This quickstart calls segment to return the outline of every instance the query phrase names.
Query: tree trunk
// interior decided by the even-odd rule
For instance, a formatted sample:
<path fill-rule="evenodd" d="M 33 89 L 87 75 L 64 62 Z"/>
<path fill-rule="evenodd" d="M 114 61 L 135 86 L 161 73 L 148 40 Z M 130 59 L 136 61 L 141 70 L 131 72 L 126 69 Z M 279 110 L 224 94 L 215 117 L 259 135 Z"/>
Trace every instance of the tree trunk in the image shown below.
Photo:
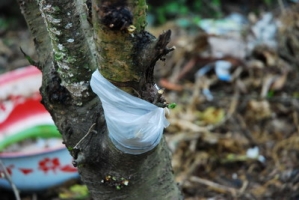
<path fill-rule="evenodd" d="M 172 50 L 166 47 L 170 37 L 170 31 L 165 32 L 157 39 L 149 33 L 144 30 L 146 23 L 145 18 L 147 6 L 144 0 L 93 0 L 93 2 L 82 0 L 19 0 L 20 7 L 32 34 L 39 59 L 35 64 L 43 72 L 43 82 L 40 90 L 42 95 L 42 102 L 52 116 L 62 136 L 64 143 L 74 158 L 74 163 L 78 168 L 81 178 L 88 187 L 93 199 L 150 199 L 183 199 L 176 183 L 175 183 L 171 165 L 171 154 L 163 137 L 158 146 L 147 152 L 136 155 L 125 153 L 118 149 L 110 139 L 101 102 L 99 98 L 93 92 L 90 86 L 91 74 L 98 69 L 104 77 L 116 86 L 133 95 L 155 104 L 163 107 L 167 105 L 157 92 L 153 78 L 153 69 L 156 62 Z"/>

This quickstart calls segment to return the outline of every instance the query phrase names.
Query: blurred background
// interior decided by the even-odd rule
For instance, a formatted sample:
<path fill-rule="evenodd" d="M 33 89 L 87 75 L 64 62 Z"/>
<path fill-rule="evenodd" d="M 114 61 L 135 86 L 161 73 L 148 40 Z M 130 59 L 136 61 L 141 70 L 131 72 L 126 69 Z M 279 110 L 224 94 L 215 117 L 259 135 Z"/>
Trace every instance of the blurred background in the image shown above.
<path fill-rule="evenodd" d="M 295 200 L 299 199 L 299 51 L 299 3 L 295 0 L 265 0 L 261 1 L 231 0 L 199 0 L 195 1 L 185 0 L 149 0 L 148 31 L 157 36 L 166 30 L 172 29 L 172 37 L 170 46 L 176 46 L 176 50 L 166 57 L 166 61 L 159 61 L 156 67 L 155 76 L 157 84 L 165 90 L 165 97 L 168 101 L 178 104 L 167 116 L 171 124 L 164 132 L 173 156 L 172 163 L 177 181 L 181 186 L 186 200 L 220 199 L 278 199 Z M 1 0 L 0 7 L 0 74 L 29 65 L 20 50 L 20 46 L 31 58 L 36 58 L 33 42 L 16 2 Z M 90 199 L 86 188 L 77 178 L 64 184 L 49 187 L 42 193 L 33 191 L 21 193 L 21 199 Z M 13 193 L 0 188 L 1 199 L 14 199 Z M 58 163 L 52 158 L 49 162 L 61 169 L 66 169 L 67 164 Z M 0 93 L 2 92 L 0 78 Z"/>

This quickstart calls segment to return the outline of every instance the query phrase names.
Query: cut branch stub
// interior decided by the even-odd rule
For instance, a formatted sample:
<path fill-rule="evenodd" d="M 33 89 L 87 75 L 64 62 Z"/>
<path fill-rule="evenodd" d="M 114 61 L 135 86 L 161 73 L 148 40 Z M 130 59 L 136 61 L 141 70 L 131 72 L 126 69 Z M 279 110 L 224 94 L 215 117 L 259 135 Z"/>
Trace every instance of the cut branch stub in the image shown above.
<path fill-rule="evenodd" d="M 153 83 L 154 81 L 153 75 L 154 71 L 154 67 L 156 63 L 159 59 L 161 60 L 165 60 L 165 57 L 167 54 L 175 49 L 174 47 L 170 48 L 167 47 L 168 42 L 169 44 L 171 34 L 171 30 L 169 30 L 160 35 L 153 49 L 152 48 L 153 53 L 153 57 L 151 58 L 149 66 L 146 67 L 146 70 L 144 76 L 145 76 L 144 78 L 146 81 L 146 83 Z"/>
<path fill-rule="evenodd" d="M 137 55 L 135 58 L 135 62 L 141 71 L 142 75 L 138 83 L 138 93 L 140 94 L 141 98 L 146 100 L 150 102 L 156 102 L 156 104 L 163 107 L 166 105 L 165 100 L 161 96 L 157 101 L 157 97 L 159 88 L 157 88 L 154 82 L 154 68 L 156 63 L 159 59 L 164 60 L 164 56 L 175 49 L 174 47 L 168 49 L 167 45 L 170 41 L 171 31 L 169 30 L 159 36 L 159 38 L 157 39 L 149 33 L 145 31 L 137 35 L 138 41 L 135 46 L 135 50 Z"/>

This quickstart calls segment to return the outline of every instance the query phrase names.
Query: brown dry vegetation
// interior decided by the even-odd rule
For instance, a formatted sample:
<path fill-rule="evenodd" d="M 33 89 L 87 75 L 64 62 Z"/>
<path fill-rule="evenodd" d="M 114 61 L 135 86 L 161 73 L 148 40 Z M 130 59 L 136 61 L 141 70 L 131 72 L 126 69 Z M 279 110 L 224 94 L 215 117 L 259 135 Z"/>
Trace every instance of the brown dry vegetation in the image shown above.
<path fill-rule="evenodd" d="M 175 45 L 178 49 L 156 68 L 157 83 L 166 88 L 164 97 L 170 102 L 175 102 L 178 106 L 169 113 L 168 118 L 171 124 L 165 131 L 165 135 L 173 154 L 173 165 L 177 180 L 180 184 L 185 195 L 186 199 L 262 199 L 299 199 L 299 63 L 299 6 L 285 11 L 274 20 L 282 22 L 277 39 L 277 49 L 264 45 L 257 45 L 252 49 L 246 51 L 235 44 L 243 46 L 252 41 L 244 39 L 250 37 L 250 26 L 242 38 L 226 37 L 208 34 L 199 29 L 192 33 L 177 26 L 174 22 L 170 22 L 159 28 L 153 28 L 152 32 L 157 35 L 163 30 L 171 29 L 173 33 L 171 45 Z M 0 48 L 0 73 L 9 70 L 26 65 L 26 61 L 19 50 L 19 45 L 30 55 L 34 57 L 34 49 L 28 31 L 1 31 Z M 218 60 L 226 60 L 232 64 L 232 80 L 228 82 L 220 81 L 213 71 L 196 79 L 195 72 L 207 64 L 212 63 Z M 247 150 L 255 147 L 259 148 L 259 154 L 254 158 L 247 156 Z M 215 56 L 212 50 L 220 46 L 225 47 L 222 56 Z M 213 96 L 213 100 L 208 101 L 206 96 L 201 93 L 204 88 L 209 89 Z"/>

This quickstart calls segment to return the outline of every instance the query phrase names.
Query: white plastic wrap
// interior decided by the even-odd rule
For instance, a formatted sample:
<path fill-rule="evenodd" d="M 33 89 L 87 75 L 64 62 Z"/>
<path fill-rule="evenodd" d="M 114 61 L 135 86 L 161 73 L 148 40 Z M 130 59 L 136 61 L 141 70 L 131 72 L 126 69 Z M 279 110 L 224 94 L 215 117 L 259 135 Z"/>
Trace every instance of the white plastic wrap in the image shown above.
<path fill-rule="evenodd" d="M 102 102 L 110 138 L 118 149 L 125 153 L 132 154 L 141 154 L 151 150 L 158 145 L 163 133 L 163 129 L 169 125 L 169 123 L 165 116 L 165 110 L 146 101 L 133 96 L 119 89 L 107 80 L 96 70 L 93 74 L 90 83 L 92 90 L 98 95 Z"/>

